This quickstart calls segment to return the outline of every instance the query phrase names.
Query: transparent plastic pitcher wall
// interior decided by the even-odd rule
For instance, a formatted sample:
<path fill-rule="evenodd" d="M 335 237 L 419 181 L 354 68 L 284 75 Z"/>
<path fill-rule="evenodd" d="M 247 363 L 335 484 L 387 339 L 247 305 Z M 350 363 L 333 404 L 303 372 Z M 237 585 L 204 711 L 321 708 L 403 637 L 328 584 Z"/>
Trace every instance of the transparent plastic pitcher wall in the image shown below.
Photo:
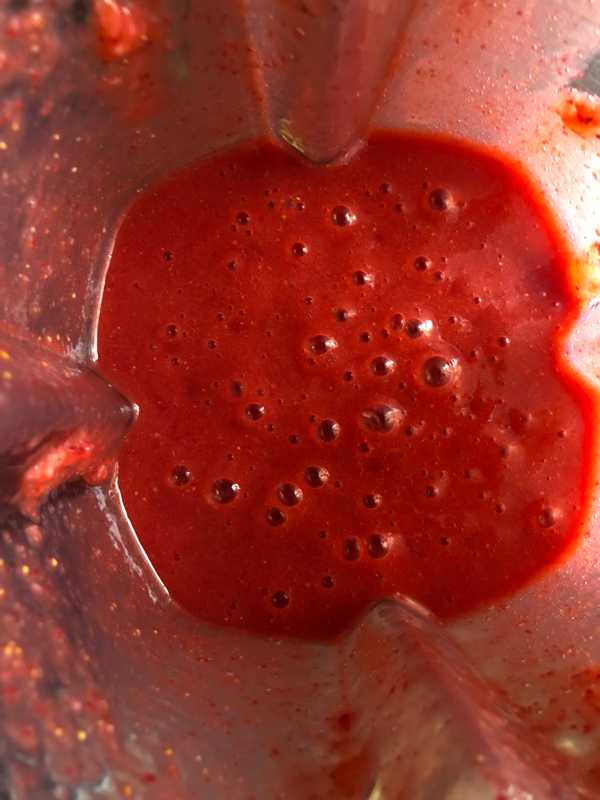
<path fill-rule="evenodd" d="M 369 126 L 432 131 L 492 147 L 499 156 L 523 164 L 563 230 L 584 300 L 595 298 L 598 246 L 600 116 L 594 60 L 600 13 L 592 1 L 425 2 L 296 0 L 193 0 L 162 5 L 156 0 L 10 1 L 0 12 L 1 307 L 0 360 L 0 682 L 3 735 L 0 739 L 0 797 L 5 798 L 289 798 L 540 800 L 597 796 L 600 789 L 600 670 L 597 511 L 577 550 L 541 581 L 484 611 L 441 624 L 409 601 L 391 600 L 372 608 L 354 628 L 330 644 L 257 637 L 203 625 L 169 603 L 121 514 L 110 483 L 110 464 L 133 415 L 128 402 L 94 374 L 94 324 L 102 281 L 121 214 L 139 191 L 163 176 L 209 153 L 266 131 L 318 163 L 349 156 Z M 571 339 L 571 358 L 596 392 L 598 312 L 592 302 Z"/>

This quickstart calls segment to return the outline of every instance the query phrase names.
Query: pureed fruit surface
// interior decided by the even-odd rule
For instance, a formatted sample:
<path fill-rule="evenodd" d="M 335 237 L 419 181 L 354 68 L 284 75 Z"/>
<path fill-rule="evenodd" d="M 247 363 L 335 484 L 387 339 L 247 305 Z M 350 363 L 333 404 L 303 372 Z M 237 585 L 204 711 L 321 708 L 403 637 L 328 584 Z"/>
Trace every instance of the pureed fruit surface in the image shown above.
<path fill-rule="evenodd" d="M 589 458 L 589 403 L 562 361 L 565 331 L 576 310 L 557 245 L 522 179 L 510 168 L 484 154 L 443 140 L 409 135 L 377 134 L 347 164 L 316 168 L 262 140 L 211 157 L 145 192 L 126 214 L 118 234 L 106 282 L 98 333 L 100 370 L 141 408 L 120 456 L 118 482 L 127 513 L 146 552 L 175 600 L 202 619 L 230 626 L 310 637 L 334 635 L 374 600 L 400 592 L 413 597 L 441 616 L 464 612 L 524 585 L 565 552 L 581 531 Z"/>

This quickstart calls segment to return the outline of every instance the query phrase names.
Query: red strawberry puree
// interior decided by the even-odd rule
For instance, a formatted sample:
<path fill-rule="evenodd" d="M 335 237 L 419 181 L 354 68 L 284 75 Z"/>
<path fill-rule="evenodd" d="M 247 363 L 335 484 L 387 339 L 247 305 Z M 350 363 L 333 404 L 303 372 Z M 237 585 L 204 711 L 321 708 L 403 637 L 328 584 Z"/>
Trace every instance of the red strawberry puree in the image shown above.
<path fill-rule="evenodd" d="M 442 617 L 464 612 L 520 588 L 569 551 L 583 525 L 589 467 L 589 404 L 563 360 L 564 339 L 576 309 L 559 244 L 522 176 L 483 152 L 431 137 L 378 133 L 347 163 L 317 168 L 261 139 L 213 156 L 145 192 L 126 213 L 115 243 L 98 326 L 99 369 L 141 409 L 119 459 L 118 483 L 129 518 L 152 563 L 174 599 L 198 617 L 218 624 L 306 637 L 331 637 L 376 599 L 406 593 Z"/>

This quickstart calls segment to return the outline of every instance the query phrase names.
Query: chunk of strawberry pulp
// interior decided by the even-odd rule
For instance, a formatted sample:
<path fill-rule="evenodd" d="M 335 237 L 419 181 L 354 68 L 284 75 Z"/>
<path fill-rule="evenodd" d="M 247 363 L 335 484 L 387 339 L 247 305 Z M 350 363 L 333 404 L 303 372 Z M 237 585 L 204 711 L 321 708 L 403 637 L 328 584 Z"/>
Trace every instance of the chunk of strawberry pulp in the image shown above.
<path fill-rule="evenodd" d="M 585 520 L 590 452 L 590 403 L 563 359 L 564 337 L 576 311 L 560 246 L 545 215 L 519 172 L 486 154 L 452 142 L 417 135 L 378 133 L 348 163 L 316 167 L 262 139 L 216 154 L 149 189 L 131 206 L 118 233 L 106 282 L 98 331 L 99 369 L 140 407 L 139 418 L 120 453 L 118 482 L 128 516 L 153 565 L 176 601 L 200 618 L 229 626 L 310 637 L 335 635 L 374 600 L 403 592 L 441 616 L 461 613 L 520 588 L 569 551 Z"/>

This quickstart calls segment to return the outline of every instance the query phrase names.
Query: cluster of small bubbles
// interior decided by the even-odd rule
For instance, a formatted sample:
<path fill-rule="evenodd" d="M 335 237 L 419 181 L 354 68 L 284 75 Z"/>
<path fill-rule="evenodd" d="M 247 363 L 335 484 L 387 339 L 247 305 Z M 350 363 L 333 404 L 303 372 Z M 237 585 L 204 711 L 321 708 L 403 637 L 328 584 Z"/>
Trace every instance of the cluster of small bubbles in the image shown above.
<path fill-rule="evenodd" d="M 231 383 L 230 390 L 233 397 L 237 398 L 241 398 L 244 393 L 244 389 L 243 385 L 241 381 L 236 380 Z"/>
<path fill-rule="evenodd" d="M 294 484 L 290 483 L 285 483 L 278 486 L 276 492 L 279 499 L 283 505 L 290 506 L 296 506 L 301 502 L 303 495 L 302 490 Z"/>
<path fill-rule="evenodd" d="M 370 446 L 367 442 L 363 442 L 358 445 L 358 447 L 359 451 L 364 454 L 370 452 Z"/>
<path fill-rule="evenodd" d="M 334 208 L 331 215 L 334 225 L 341 227 L 349 225 L 355 222 L 355 216 L 348 207 L 341 205 Z"/>
<path fill-rule="evenodd" d="M 294 445 L 298 444 L 300 440 L 298 435 L 292 434 L 294 435 L 290 435 L 289 440 L 289 442 L 293 445 Z"/>
<path fill-rule="evenodd" d="M 330 576 L 325 576 L 322 580 L 322 586 L 327 589 L 333 588 L 334 584 L 334 579 Z"/>
<path fill-rule="evenodd" d="M 421 375 L 424 383 L 431 388 L 440 388 L 448 384 L 452 376 L 452 367 L 449 361 L 445 358 L 441 356 L 432 356 L 423 363 L 421 370 Z"/>
<path fill-rule="evenodd" d="M 317 466 L 308 466 L 304 472 L 304 479 L 308 486 L 315 488 L 320 488 L 326 483 L 329 477 L 328 471 L 324 468 Z"/>
<path fill-rule="evenodd" d="M 280 609 L 286 608 L 289 604 L 290 601 L 287 593 L 283 591 L 278 591 L 273 594 L 271 602 L 275 608 Z"/>
<path fill-rule="evenodd" d="M 449 192 L 442 187 L 431 192 L 429 196 L 429 204 L 432 209 L 436 211 L 446 211 L 450 207 L 451 199 Z"/>
<path fill-rule="evenodd" d="M 248 213 L 244 211 L 242 211 L 238 213 L 236 218 L 237 222 L 241 225 L 247 225 L 250 220 L 250 217 Z"/>
<path fill-rule="evenodd" d="M 331 349 L 337 348 L 337 342 L 331 337 L 322 334 L 320 335 L 316 335 L 311 338 L 309 342 L 309 348 L 311 352 L 318 356 L 323 355 Z"/>
<path fill-rule="evenodd" d="M 416 318 L 412 318 L 406 323 L 405 332 L 408 337 L 412 339 L 416 339 L 422 336 L 425 332 L 427 327 L 426 322 L 420 319 Z"/>
<path fill-rule="evenodd" d="M 189 481 L 191 477 L 191 472 L 186 466 L 182 465 L 178 465 L 173 468 L 170 475 L 170 479 L 173 485 L 178 486 L 185 486 Z"/>
<path fill-rule="evenodd" d="M 295 242 L 292 246 L 291 250 L 293 255 L 297 257 L 301 257 L 305 255 L 307 251 L 307 248 L 305 244 L 299 242 Z"/>
<path fill-rule="evenodd" d="M 345 371 L 342 376 L 344 381 L 349 382 L 353 380 L 354 378 L 354 373 L 351 371 Z"/>
<path fill-rule="evenodd" d="M 335 312 L 335 317 L 338 322 L 343 323 L 347 321 L 349 317 L 348 311 L 344 309 L 340 309 Z"/>
<path fill-rule="evenodd" d="M 385 376 L 394 371 L 395 367 L 395 362 L 391 359 L 385 356 L 378 356 L 371 362 L 371 367 L 373 374 L 380 377 Z"/>
<path fill-rule="evenodd" d="M 500 347 L 504 348 L 508 346 L 510 342 L 509 338 L 505 336 L 503 336 L 498 338 L 497 342 L 499 347 Z"/>
<path fill-rule="evenodd" d="M 365 286 L 369 282 L 370 278 L 366 272 L 362 270 L 356 270 L 353 274 L 352 278 L 355 285 L 360 286 Z"/>
<path fill-rule="evenodd" d="M 418 256 L 414 263 L 415 269 L 419 272 L 423 272 L 429 269 L 430 263 L 427 258 L 423 256 Z"/>
<path fill-rule="evenodd" d="M 335 421 L 327 419 L 322 421 L 317 428 L 317 435 L 320 440 L 326 443 L 329 443 L 335 440 L 338 436 L 340 432 L 340 425 Z"/>
<path fill-rule="evenodd" d="M 175 338 L 178 334 L 178 328 L 176 325 L 172 324 L 166 327 L 166 335 L 171 338 Z"/>
<path fill-rule="evenodd" d="M 360 558 L 362 549 L 360 541 L 355 537 L 350 537 L 345 539 L 342 545 L 342 554 L 345 559 L 349 561 L 355 561 Z"/>
<path fill-rule="evenodd" d="M 379 188 L 379 191 L 383 194 L 389 194 L 391 190 L 391 185 L 388 183 L 382 183 Z"/>
<path fill-rule="evenodd" d="M 237 266 L 235 261 L 234 260 L 227 262 L 227 269 L 230 271 L 235 271 Z"/>
<path fill-rule="evenodd" d="M 544 528 L 549 528 L 553 527 L 556 523 L 558 519 L 558 514 L 554 509 L 550 508 L 543 508 L 538 515 L 537 519 L 540 526 Z"/>
<path fill-rule="evenodd" d="M 172 261 L 174 257 L 174 253 L 170 250 L 165 250 L 163 253 L 163 259 L 166 261 Z"/>
<path fill-rule="evenodd" d="M 239 491 L 239 484 L 229 479 L 221 478 L 214 481 L 211 488 L 211 494 L 213 499 L 220 504 L 229 504 L 235 499 Z"/>
<path fill-rule="evenodd" d="M 264 412 L 264 408 L 262 405 L 255 403 L 251 403 L 246 406 L 245 410 L 245 414 L 247 418 L 253 421 L 259 420 L 263 416 Z"/>
<path fill-rule="evenodd" d="M 401 330 L 404 325 L 404 316 L 400 313 L 395 313 L 390 320 L 390 327 L 394 330 Z"/>
<path fill-rule="evenodd" d="M 382 500 L 381 495 L 377 494 L 368 494 L 363 497 L 363 503 L 367 509 L 372 509 L 376 508 L 381 504 Z"/>
<path fill-rule="evenodd" d="M 363 424 L 369 429 L 376 432 L 384 434 L 390 432 L 394 426 L 396 421 L 396 416 L 392 408 L 386 405 L 380 404 L 365 409 L 362 413 Z"/>
<path fill-rule="evenodd" d="M 359 336 L 359 340 L 364 343 L 366 343 L 370 342 L 371 338 L 371 334 L 370 333 L 365 331 L 366 332 L 362 332 Z"/>
<path fill-rule="evenodd" d="M 273 527 L 277 527 L 283 525 L 286 520 L 286 514 L 282 510 L 277 507 L 269 507 L 265 513 L 265 519 L 268 524 Z"/>
<path fill-rule="evenodd" d="M 438 488 L 434 485 L 429 485 L 425 487 L 424 492 L 425 497 L 430 499 L 434 498 L 438 496 L 439 492 Z"/>
<path fill-rule="evenodd" d="M 370 556 L 373 558 L 379 559 L 385 557 L 388 553 L 390 548 L 390 544 L 387 537 L 382 534 L 372 534 L 367 537 L 367 550 Z"/>

